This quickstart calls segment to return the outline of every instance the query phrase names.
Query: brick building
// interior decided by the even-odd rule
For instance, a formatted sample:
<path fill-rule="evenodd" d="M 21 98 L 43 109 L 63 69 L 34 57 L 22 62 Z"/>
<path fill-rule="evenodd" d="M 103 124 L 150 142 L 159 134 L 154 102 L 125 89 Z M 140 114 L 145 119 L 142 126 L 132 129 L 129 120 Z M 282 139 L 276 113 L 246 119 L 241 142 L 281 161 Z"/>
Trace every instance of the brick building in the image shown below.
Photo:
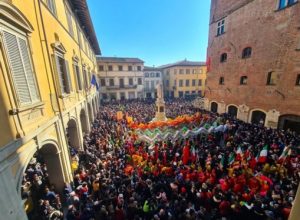
<path fill-rule="evenodd" d="M 205 108 L 219 113 L 227 112 L 242 120 L 254 123 L 262 123 L 266 126 L 276 128 L 291 129 L 300 132 L 300 3 L 296 0 L 223 0 L 212 0 L 211 8 L 207 63 L 208 63 L 207 83 L 205 95 Z"/>

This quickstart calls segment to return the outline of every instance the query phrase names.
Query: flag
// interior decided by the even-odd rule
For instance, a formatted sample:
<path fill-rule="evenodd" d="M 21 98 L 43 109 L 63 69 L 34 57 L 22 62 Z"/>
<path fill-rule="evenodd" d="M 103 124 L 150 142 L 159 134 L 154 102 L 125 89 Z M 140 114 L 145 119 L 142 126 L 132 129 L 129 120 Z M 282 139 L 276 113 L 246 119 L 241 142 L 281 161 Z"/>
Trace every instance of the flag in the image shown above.
<path fill-rule="evenodd" d="M 207 57 L 206 65 L 207 67 L 207 72 L 210 72 L 211 70 L 211 58 L 209 57 Z"/>
<path fill-rule="evenodd" d="M 285 146 L 285 148 L 284 148 L 282 153 L 278 159 L 278 163 L 283 163 L 290 154 L 291 152 L 291 150 L 289 146 Z"/>
<path fill-rule="evenodd" d="M 241 160 L 242 160 L 243 153 L 241 147 L 239 146 L 236 152 L 236 160 L 240 161 Z"/>
<path fill-rule="evenodd" d="M 96 77 L 93 73 L 91 81 L 91 86 L 96 86 L 97 92 L 99 90 L 99 86 L 96 79 Z"/>
<path fill-rule="evenodd" d="M 261 151 L 257 160 L 259 163 L 265 163 L 267 159 L 268 150 L 268 146 L 266 144 Z"/>
<path fill-rule="evenodd" d="M 225 156 L 223 155 L 222 157 L 219 165 L 222 170 L 224 167 L 225 160 Z"/>
<path fill-rule="evenodd" d="M 233 152 L 231 152 L 228 159 L 228 164 L 230 165 L 235 161 L 235 157 Z"/>

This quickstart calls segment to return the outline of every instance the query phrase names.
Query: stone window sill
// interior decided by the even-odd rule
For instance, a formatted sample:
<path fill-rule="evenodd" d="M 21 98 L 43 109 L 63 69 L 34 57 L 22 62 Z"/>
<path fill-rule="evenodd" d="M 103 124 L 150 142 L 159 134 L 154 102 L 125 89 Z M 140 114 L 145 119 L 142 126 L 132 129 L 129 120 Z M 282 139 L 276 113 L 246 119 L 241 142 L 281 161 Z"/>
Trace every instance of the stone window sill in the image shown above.
<path fill-rule="evenodd" d="M 36 103 L 24 106 L 14 109 L 9 110 L 9 114 L 11 115 L 15 115 L 19 113 L 27 111 L 33 109 L 40 108 L 44 108 L 45 103 L 43 102 L 38 102 Z"/>

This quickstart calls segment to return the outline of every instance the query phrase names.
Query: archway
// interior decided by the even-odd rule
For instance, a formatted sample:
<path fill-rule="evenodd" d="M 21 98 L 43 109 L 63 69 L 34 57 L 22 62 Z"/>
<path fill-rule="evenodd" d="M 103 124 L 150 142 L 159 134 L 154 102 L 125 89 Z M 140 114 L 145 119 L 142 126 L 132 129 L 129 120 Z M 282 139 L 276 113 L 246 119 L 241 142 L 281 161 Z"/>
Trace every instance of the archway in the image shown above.
<path fill-rule="evenodd" d="M 28 219 L 40 219 L 40 215 L 39 202 L 40 199 L 47 200 L 51 203 L 55 202 L 55 198 L 46 195 L 46 189 L 47 189 L 55 194 L 62 194 L 64 187 L 64 175 L 62 162 L 60 158 L 60 151 L 56 144 L 52 143 L 47 143 L 42 146 L 42 148 L 35 152 L 28 162 L 27 166 L 20 178 L 22 179 L 21 184 L 21 192 L 22 200 L 32 201 L 32 208 L 31 212 L 28 212 Z"/>
<path fill-rule="evenodd" d="M 237 117 L 238 108 L 237 107 L 233 105 L 229 105 L 228 107 L 228 111 L 227 112 L 230 116 L 235 117 Z"/>
<path fill-rule="evenodd" d="M 86 113 L 84 109 L 83 108 L 80 112 L 80 119 L 82 131 L 83 132 L 86 134 L 89 132 L 89 127 Z"/>
<path fill-rule="evenodd" d="M 289 130 L 297 132 L 299 135 L 300 133 L 300 116 L 298 115 L 281 115 L 279 118 L 278 128 L 284 130 Z"/>
<path fill-rule="evenodd" d="M 253 111 L 252 112 L 251 119 L 251 123 L 256 124 L 260 124 L 264 125 L 265 124 L 266 114 L 265 112 L 259 110 L 255 110 Z"/>
<path fill-rule="evenodd" d="M 93 123 L 93 111 L 90 103 L 88 103 L 88 111 L 89 119 L 90 123 Z"/>
<path fill-rule="evenodd" d="M 215 102 L 211 102 L 211 112 L 216 113 L 217 113 L 218 109 L 218 104 Z"/>
<path fill-rule="evenodd" d="M 74 119 L 70 119 L 67 125 L 67 129 L 68 143 L 71 147 L 73 147 L 78 150 L 79 148 L 80 150 L 80 142 L 78 129 L 76 121 Z"/>

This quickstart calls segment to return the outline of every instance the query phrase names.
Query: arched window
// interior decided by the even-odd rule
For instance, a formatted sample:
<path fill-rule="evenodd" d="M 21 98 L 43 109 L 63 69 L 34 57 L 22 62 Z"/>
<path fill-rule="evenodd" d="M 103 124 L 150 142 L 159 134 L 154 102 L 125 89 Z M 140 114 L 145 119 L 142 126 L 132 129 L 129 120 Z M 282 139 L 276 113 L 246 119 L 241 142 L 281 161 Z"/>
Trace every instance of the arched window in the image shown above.
<path fill-rule="evenodd" d="M 221 64 L 222 63 L 227 61 L 227 53 L 222 53 L 224 54 L 221 54 L 220 59 Z"/>
<path fill-rule="evenodd" d="M 27 19 L 15 8 L 9 4 L 4 2 L 0 2 L 0 37 L 2 40 L 4 46 L 3 51 L 4 52 L 9 69 L 7 70 L 15 90 L 16 98 L 18 101 L 18 105 L 21 106 L 28 105 L 36 103 L 40 101 L 40 97 L 36 81 L 30 49 L 28 40 L 28 36 L 33 30 Z"/>
<path fill-rule="evenodd" d="M 247 83 L 247 81 L 248 77 L 246 76 L 242 76 L 240 79 L 240 85 L 246 85 Z"/>
<path fill-rule="evenodd" d="M 224 85 L 224 77 L 220 77 L 219 80 L 219 85 Z"/>
<path fill-rule="evenodd" d="M 242 57 L 243 59 L 248 58 L 250 58 L 251 57 L 252 49 L 251 47 L 248 47 L 244 48 L 244 49 L 242 53 Z"/>
<path fill-rule="evenodd" d="M 276 81 L 274 72 L 269 72 L 267 76 L 267 85 L 276 85 Z"/>

